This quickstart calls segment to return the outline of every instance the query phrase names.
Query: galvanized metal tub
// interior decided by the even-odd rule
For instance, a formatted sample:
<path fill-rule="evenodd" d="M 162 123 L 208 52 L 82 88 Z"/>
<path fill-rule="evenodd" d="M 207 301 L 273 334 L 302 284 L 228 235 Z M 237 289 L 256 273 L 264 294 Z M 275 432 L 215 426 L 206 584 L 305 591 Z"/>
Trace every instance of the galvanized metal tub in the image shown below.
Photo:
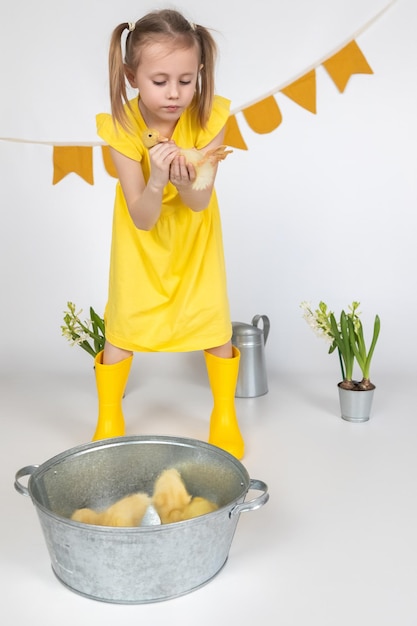
<path fill-rule="evenodd" d="M 82 445 L 61 453 L 42 464 L 23 467 L 16 473 L 15 488 L 23 495 L 30 496 L 37 512 L 50 556 L 52 568 L 58 579 L 70 589 L 87 597 L 107 602 L 136 604 L 166 600 L 193 591 L 211 580 L 226 563 L 240 513 L 257 509 L 268 501 L 268 487 L 263 481 L 251 479 L 243 465 L 231 455 L 217 447 L 197 440 L 157 436 L 132 436 L 104 440 Z M 73 521 L 69 518 L 76 508 L 105 508 L 120 498 L 135 492 L 152 493 L 155 480 L 163 469 L 178 468 L 189 493 L 217 502 L 218 510 L 196 518 L 171 524 L 155 525 L 121 528 L 98 526 Z M 249 489 L 263 492 L 252 500 L 244 501 Z M 21 480 L 28 475 L 27 487 Z"/>

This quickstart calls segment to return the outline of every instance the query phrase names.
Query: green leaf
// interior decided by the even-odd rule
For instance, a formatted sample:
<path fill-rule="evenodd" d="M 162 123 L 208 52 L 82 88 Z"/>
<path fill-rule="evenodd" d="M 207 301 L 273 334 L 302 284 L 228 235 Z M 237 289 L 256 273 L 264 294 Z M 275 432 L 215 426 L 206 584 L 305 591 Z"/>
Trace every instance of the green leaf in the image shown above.
<path fill-rule="evenodd" d="M 97 354 L 103 350 L 105 341 L 105 329 L 104 320 L 94 311 L 93 307 L 90 307 L 90 318 L 92 323 L 93 331 L 93 336 L 92 336 L 94 344 L 95 354 Z"/>
<path fill-rule="evenodd" d="M 99 316 L 94 310 L 91 306 L 90 308 L 90 317 L 92 321 L 92 322 L 101 332 L 104 337 L 105 334 L 105 328 L 104 319 Z"/>
<path fill-rule="evenodd" d="M 357 344 L 357 336 L 355 332 L 354 325 L 353 321 L 351 317 L 348 318 L 349 336 L 350 346 L 354 356 L 357 360 L 362 370 L 362 362 L 363 360 Z"/>
<path fill-rule="evenodd" d="M 84 341 L 78 345 L 82 348 L 92 356 L 95 357 L 96 354 L 95 353 L 93 349 L 87 341 Z"/>
<path fill-rule="evenodd" d="M 342 372 L 345 380 L 352 380 L 353 364 L 353 357 L 349 342 L 349 336 L 347 328 L 346 313 L 342 311 L 340 323 L 340 331 L 333 313 L 330 314 L 330 319 L 331 329 L 335 344 L 337 346 L 340 360 L 341 358 L 344 364 L 344 369 L 342 366 Z"/>
<path fill-rule="evenodd" d="M 369 375 L 371 362 L 376 344 L 379 336 L 381 323 L 380 324 L 380 319 L 377 314 L 375 318 L 374 325 L 373 336 L 371 344 L 366 360 L 364 371 L 364 378 L 369 379 Z"/>

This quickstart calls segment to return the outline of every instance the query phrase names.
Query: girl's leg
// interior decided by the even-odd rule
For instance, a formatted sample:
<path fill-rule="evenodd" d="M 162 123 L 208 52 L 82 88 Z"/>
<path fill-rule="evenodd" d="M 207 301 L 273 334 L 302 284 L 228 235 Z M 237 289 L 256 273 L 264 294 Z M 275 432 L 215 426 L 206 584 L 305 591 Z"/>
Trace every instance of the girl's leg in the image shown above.
<path fill-rule="evenodd" d="M 132 352 L 117 347 L 106 341 L 103 352 L 103 356 L 102 360 L 103 364 L 109 365 L 117 363 L 132 356 L 133 354 Z"/>
<path fill-rule="evenodd" d="M 235 393 L 239 368 L 240 352 L 229 340 L 226 344 L 205 350 L 204 354 L 207 368 L 209 381 L 213 396 L 214 404 L 210 420 L 209 443 L 224 449 L 239 459 L 244 456 L 244 442 L 240 432 L 235 410 Z"/>
<path fill-rule="evenodd" d="M 97 425 L 93 440 L 122 436 L 125 434 L 125 427 L 124 418 L 122 410 L 122 401 L 133 358 L 133 353 L 116 347 L 106 341 L 104 350 L 97 354 L 95 361 L 95 372 L 98 397 L 98 418 Z"/>
<path fill-rule="evenodd" d="M 222 358 L 233 358 L 232 342 L 230 341 L 225 344 L 213 348 L 207 349 L 204 351 L 215 356 Z"/>

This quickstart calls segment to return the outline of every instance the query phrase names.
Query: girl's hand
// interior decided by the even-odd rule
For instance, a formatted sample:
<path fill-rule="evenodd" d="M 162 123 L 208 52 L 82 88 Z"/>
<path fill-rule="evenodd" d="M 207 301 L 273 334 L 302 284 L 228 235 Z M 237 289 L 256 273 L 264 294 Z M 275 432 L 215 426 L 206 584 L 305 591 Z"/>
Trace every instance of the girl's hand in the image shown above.
<path fill-rule="evenodd" d="M 189 190 L 196 178 L 196 172 L 194 166 L 190 163 L 187 164 L 184 156 L 179 155 L 174 157 L 170 165 L 169 178 L 170 182 L 176 187 L 179 192 Z"/>
<path fill-rule="evenodd" d="M 167 142 L 159 143 L 149 150 L 151 166 L 151 170 L 150 174 L 149 183 L 156 188 L 163 189 L 170 179 L 170 167 L 178 153 L 178 149 L 175 143 L 171 141 Z"/>

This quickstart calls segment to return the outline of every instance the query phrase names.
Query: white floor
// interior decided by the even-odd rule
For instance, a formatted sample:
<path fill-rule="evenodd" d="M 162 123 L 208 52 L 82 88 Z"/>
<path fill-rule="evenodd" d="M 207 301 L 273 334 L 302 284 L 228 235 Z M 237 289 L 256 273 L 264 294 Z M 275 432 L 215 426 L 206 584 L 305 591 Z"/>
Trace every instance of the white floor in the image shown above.
<path fill-rule="evenodd" d="M 13 487 L 15 472 L 23 466 L 40 463 L 91 438 L 95 426 L 96 404 L 93 371 L 87 368 L 75 374 L 22 372 L 1 377 L 2 436 L 0 462 L 2 509 L 0 539 L 1 613 L 10 625 L 26 621 L 39 626 L 86 624 L 145 624 L 155 625 L 256 624 L 291 626 L 416 626 L 417 622 L 417 453 L 416 385 L 399 378 L 379 380 L 370 422 L 355 425 L 340 419 L 336 386 L 318 376 L 270 375 L 268 394 L 260 398 L 236 400 L 247 449 L 243 462 L 251 477 L 268 483 L 271 500 L 259 510 L 241 513 L 226 567 L 204 587 L 180 598 L 154 604 L 130 605 L 109 604 L 87 599 L 65 588 L 54 576 L 33 501 L 17 493 Z M 151 355 L 135 359 L 124 403 L 128 434 L 161 434 L 206 439 L 211 400 L 201 355 L 172 355 L 164 359 Z"/>

